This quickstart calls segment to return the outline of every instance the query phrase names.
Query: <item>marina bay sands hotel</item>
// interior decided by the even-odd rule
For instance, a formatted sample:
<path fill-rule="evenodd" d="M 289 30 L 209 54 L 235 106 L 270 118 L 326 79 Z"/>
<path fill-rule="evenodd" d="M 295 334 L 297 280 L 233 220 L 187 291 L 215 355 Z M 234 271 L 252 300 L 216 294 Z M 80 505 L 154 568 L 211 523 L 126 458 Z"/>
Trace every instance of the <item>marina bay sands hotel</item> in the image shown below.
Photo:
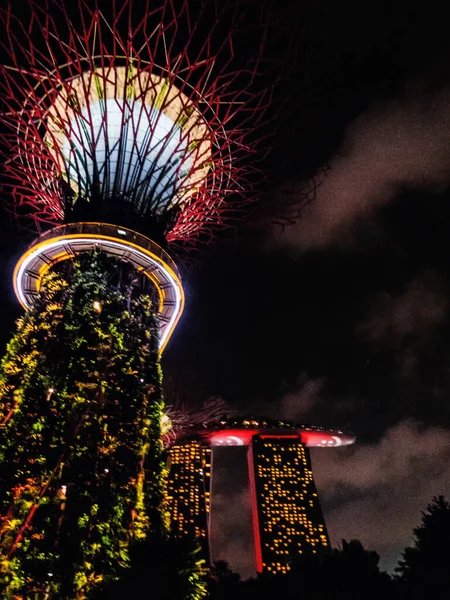
<path fill-rule="evenodd" d="M 170 449 L 167 497 L 173 533 L 178 536 L 187 535 L 201 539 L 206 552 L 209 547 L 209 534 L 211 530 L 211 499 L 213 476 L 213 448 L 227 446 L 246 446 L 253 526 L 255 567 L 257 572 L 285 573 L 290 570 L 292 562 L 301 554 L 310 552 L 314 554 L 328 548 L 330 544 L 325 523 L 313 477 L 309 452 L 310 447 L 331 448 L 354 443 L 355 437 L 336 431 L 284 421 L 270 421 L 266 418 L 252 418 L 226 419 L 211 423 L 206 423 Z"/>

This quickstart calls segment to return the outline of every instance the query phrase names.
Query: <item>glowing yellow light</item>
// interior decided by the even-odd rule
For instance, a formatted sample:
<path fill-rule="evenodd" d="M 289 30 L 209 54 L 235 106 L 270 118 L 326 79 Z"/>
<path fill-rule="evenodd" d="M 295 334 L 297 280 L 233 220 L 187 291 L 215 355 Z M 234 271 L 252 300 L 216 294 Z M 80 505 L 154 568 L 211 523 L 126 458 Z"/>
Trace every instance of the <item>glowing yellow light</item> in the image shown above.
<path fill-rule="evenodd" d="M 127 230 L 147 243 L 147 248 L 130 240 L 116 237 L 103 232 L 110 231 L 114 234 L 117 230 L 116 226 L 108 224 L 93 223 L 80 223 L 54 228 L 55 236 L 39 240 L 25 252 L 18 262 L 14 271 L 13 280 L 16 295 L 24 308 L 28 308 L 30 300 L 25 297 L 25 274 L 30 265 L 42 255 L 51 253 L 51 262 L 45 261 L 39 269 L 38 278 L 31 281 L 35 291 L 39 293 L 42 280 L 47 271 L 58 262 L 73 258 L 71 251 L 66 250 L 65 244 L 70 246 L 70 241 L 79 241 L 92 242 L 92 244 L 105 242 L 108 247 L 127 249 L 141 260 L 143 259 L 156 266 L 163 275 L 164 281 L 160 281 L 156 278 L 155 273 L 146 269 L 142 270 L 143 275 L 152 281 L 158 293 L 160 302 L 159 308 L 162 313 L 166 296 L 164 288 L 168 281 L 176 297 L 175 305 L 170 307 L 170 321 L 162 328 L 160 353 L 163 351 L 183 311 L 184 305 L 184 295 L 180 278 L 174 265 L 172 266 L 170 257 L 153 241 L 131 230 Z M 86 226 L 99 227 L 98 233 L 84 232 L 56 234 L 60 231 L 69 231 L 72 226 L 79 228 Z"/>

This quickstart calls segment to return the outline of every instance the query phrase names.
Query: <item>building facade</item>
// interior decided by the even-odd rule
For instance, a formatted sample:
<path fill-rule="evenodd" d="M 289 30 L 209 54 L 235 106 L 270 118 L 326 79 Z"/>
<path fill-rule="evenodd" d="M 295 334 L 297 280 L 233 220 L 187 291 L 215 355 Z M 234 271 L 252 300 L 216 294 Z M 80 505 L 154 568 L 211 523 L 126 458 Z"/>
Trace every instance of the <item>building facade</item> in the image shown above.
<path fill-rule="evenodd" d="M 316 426 L 299 425 L 286 421 L 272 421 L 262 418 L 227 419 L 204 424 L 203 428 L 194 430 L 190 441 L 170 448 L 170 465 L 167 496 L 173 532 L 177 535 L 194 535 L 209 544 L 211 514 L 210 507 L 213 474 L 212 463 L 212 451 L 215 447 L 246 446 L 254 542 L 255 567 L 257 572 L 276 573 L 287 573 L 302 555 L 319 553 L 330 548 L 330 543 L 314 480 L 309 452 L 310 446 L 324 449 L 352 444 L 356 440 L 353 436 L 337 430 L 331 430 Z"/>
<path fill-rule="evenodd" d="M 290 570 L 293 561 L 304 553 L 314 554 L 330 547 L 329 540 L 323 515 L 313 477 L 308 449 L 301 442 L 298 435 L 256 435 L 248 447 L 248 463 L 255 543 L 255 558 L 257 572 L 284 573 Z"/>
<path fill-rule="evenodd" d="M 172 534 L 178 537 L 188 536 L 199 539 L 204 549 L 208 550 L 208 522 L 210 511 L 211 448 L 196 440 L 172 446 L 169 451 L 166 499 L 169 513 Z"/>

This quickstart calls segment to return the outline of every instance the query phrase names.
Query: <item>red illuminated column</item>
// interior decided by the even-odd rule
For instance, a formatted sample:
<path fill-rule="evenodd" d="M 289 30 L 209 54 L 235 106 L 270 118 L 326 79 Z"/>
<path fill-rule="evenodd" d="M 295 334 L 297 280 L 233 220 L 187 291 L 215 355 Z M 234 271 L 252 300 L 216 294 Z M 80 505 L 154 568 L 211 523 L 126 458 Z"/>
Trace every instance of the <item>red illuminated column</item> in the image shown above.
<path fill-rule="evenodd" d="M 212 503 L 213 497 L 213 475 L 214 471 L 213 467 L 214 455 L 214 447 L 210 446 L 211 450 L 210 459 L 210 470 L 209 493 L 209 508 L 207 516 L 207 532 L 209 553 L 209 557 L 210 565 L 213 565 L 212 545 L 211 534 L 212 529 L 211 528 Z"/>
<path fill-rule="evenodd" d="M 254 469 L 255 468 L 254 464 L 253 449 L 251 442 L 248 447 L 248 454 L 247 452 L 248 463 L 249 481 L 251 505 L 254 537 L 256 572 L 261 573 L 263 569 L 262 553 L 260 531 L 256 485 L 256 481 Z"/>

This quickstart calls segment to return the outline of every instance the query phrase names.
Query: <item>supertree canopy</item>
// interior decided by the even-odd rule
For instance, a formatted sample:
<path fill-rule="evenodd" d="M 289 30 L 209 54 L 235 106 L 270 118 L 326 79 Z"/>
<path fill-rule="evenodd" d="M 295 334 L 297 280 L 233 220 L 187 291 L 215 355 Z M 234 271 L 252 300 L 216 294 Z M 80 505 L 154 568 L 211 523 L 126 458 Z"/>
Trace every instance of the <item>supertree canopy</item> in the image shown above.
<path fill-rule="evenodd" d="M 11 2 L 0 14 L 4 32 L 0 45 L 5 59 L 0 69 L 2 144 L 5 168 L 3 191 L 12 197 L 7 209 L 27 227 L 41 233 L 19 260 L 14 275 L 14 289 L 26 312 L 0 366 L 0 595 L 6 599 L 92 598 L 129 566 L 135 545 L 150 539 L 159 545 L 168 535 L 164 495 L 164 409 L 159 358 L 183 311 L 184 297 L 178 268 L 166 251 L 173 242 L 187 244 L 204 239 L 245 199 L 243 189 L 251 170 L 244 158 L 258 149 L 256 128 L 266 114 L 272 87 L 261 74 L 268 22 L 260 1 L 253 4 L 258 18 L 247 16 L 251 2 L 143 0 Z M 194 560 L 192 570 L 180 569 L 186 579 L 186 599 L 203 597 L 202 565 Z"/>
<path fill-rule="evenodd" d="M 14 203 L 9 207 L 16 217 L 33 219 L 38 229 L 59 223 L 90 219 L 133 224 L 139 231 L 170 240 L 188 241 L 220 223 L 233 206 L 225 201 L 228 193 L 241 194 L 249 169 L 240 159 L 256 150 L 258 136 L 248 136 L 263 117 L 270 100 L 270 88 L 255 90 L 255 82 L 261 74 L 261 49 L 267 29 L 263 22 L 252 23 L 253 31 L 244 30 L 248 2 L 229 3 L 147 0 L 138 3 L 128 0 L 95 3 L 81 0 L 71 3 L 43 2 L 29 1 L 30 15 L 27 23 L 14 5 L 2 13 L 7 37 L 1 44 L 9 59 L 2 69 L 1 87 L 4 105 L 6 172 L 12 182 Z M 236 60 L 235 45 L 245 35 L 247 44 L 256 38 L 261 46 L 254 53 L 245 47 Z"/>

